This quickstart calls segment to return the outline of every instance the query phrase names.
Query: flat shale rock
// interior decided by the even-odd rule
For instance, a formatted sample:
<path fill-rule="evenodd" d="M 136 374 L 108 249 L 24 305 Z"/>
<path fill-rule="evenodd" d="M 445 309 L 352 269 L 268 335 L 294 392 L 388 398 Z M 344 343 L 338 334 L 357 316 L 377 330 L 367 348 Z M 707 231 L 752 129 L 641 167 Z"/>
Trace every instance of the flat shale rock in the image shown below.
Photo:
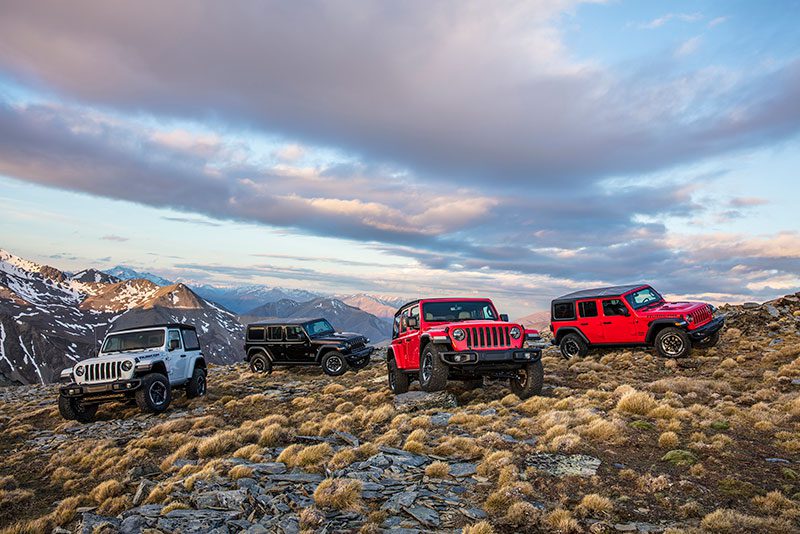
<path fill-rule="evenodd" d="M 528 456 L 526 464 L 556 477 L 573 476 L 587 477 L 595 475 L 601 463 L 600 459 L 591 456 L 578 454 L 574 455 L 553 454 L 545 453 L 538 453 Z"/>
<path fill-rule="evenodd" d="M 414 391 L 403 394 L 396 395 L 394 399 L 394 405 L 396 410 L 402 412 L 409 412 L 432 409 L 444 409 L 456 407 L 457 403 L 456 397 L 451 393 L 444 391 L 430 393 L 421 391 Z"/>

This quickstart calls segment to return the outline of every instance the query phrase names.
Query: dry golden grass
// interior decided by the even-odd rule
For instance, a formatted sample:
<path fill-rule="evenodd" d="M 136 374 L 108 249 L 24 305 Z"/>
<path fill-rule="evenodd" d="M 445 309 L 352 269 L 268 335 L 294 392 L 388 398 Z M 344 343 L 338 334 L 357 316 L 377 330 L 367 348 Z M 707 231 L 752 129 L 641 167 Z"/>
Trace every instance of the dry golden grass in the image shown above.
<path fill-rule="evenodd" d="M 170 512 L 176 510 L 190 509 L 190 506 L 181 502 L 175 501 L 170 503 L 163 508 L 160 513 L 162 515 L 166 515 Z"/>
<path fill-rule="evenodd" d="M 119 481 L 111 479 L 103 482 L 98 485 L 91 491 L 90 496 L 96 503 L 100 504 L 109 498 L 118 496 L 122 494 L 124 490 L 124 486 Z"/>
<path fill-rule="evenodd" d="M 291 434 L 290 430 L 285 427 L 283 423 L 275 422 L 265 426 L 259 436 L 258 445 L 271 447 L 288 440 Z"/>
<path fill-rule="evenodd" d="M 477 467 L 476 470 L 479 475 L 490 478 L 498 477 L 501 468 L 512 463 L 513 461 L 513 454 L 509 451 L 495 451 L 487 454 L 482 461 Z"/>
<path fill-rule="evenodd" d="M 487 521 L 482 521 L 466 526 L 462 529 L 462 534 L 495 534 L 495 531 L 491 524 Z"/>
<path fill-rule="evenodd" d="M 608 516 L 613 510 L 613 503 L 609 498 L 593 493 L 584 496 L 575 510 L 578 515 L 596 517 Z"/>
<path fill-rule="evenodd" d="M 662 433 L 659 437 L 658 441 L 659 447 L 670 449 L 675 449 L 679 443 L 679 439 L 676 433 L 671 431 L 667 431 Z"/>
<path fill-rule="evenodd" d="M 233 480 L 237 480 L 241 478 L 251 478 L 253 475 L 253 469 L 247 466 L 243 465 L 238 465 L 231 468 L 228 473 L 229 478 Z"/>
<path fill-rule="evenodd" d="M 570 511 L 562 508 L 558 508 L 545 515 L 544 520 L 544 524 L 549 528 L 554 531 L 562 533 L 575 533 L 580 532 L 581 528 L 577 520 L 573 518 Z"/>
<path fill-rule="evenodd" d="M 325 522 L 325 516 L 317 509 L 313 507 L 309 507 L 302 510 L 299 515 L 299 525 L 302 531 L 310 530 L 308 531 L 314 531 Z"/>
<path fill-rule="evenodd" d="M 434 461 L 425 468 L 425 472 L 426 476 L 434 478 L 444 478 L 448 476 L 450 471 L 450 467 L 448 463 L 440 461 Z"/>
<path fill-rule="evenodd" d="M 361 510 L 362 506 L 361 497 L 362 485 L 360 481 L 352 479 L 343 479 L 329 478 L 320 482 L 313 494 L 313 498 L 317 507 L 331 509 L 357 511 Z"/>
<path fill-rule="evenodd" d="M 121 512 L 131 507 L 131 502 L 129 497 L 122 495 L 124 496 L 110 497 L 108 498 L 99 505 L 96 513 L 107 516 L 115 516 Z"/>
<path fill-rule="evenodd" d="M 652 395 L 648 393 L 634 390 L 625 392 L 616 404 L 616 409 L 622 412 L 635 415 L 646 415 L 658 405 Z"/>
<path fill-rule="evenodd" d="M 524 501 L 518 501 L 511 505 L 502 519 L 502 523 L 506 524 L 513 527 L 529 530 L 540 522 L 542 517 L 541 511 L 533 505 Z"/>
<path fill-rule="evenodd" d="M 778 518 L 762 518 L 745 514 L 732 509 L 718 509 L 704 516 L 701 522 L 701 526 L 704 530 L 715 533 L 737 534 L 746 532 L 784 534 L 794 530 L 792 526 L 788 521 Z"/>

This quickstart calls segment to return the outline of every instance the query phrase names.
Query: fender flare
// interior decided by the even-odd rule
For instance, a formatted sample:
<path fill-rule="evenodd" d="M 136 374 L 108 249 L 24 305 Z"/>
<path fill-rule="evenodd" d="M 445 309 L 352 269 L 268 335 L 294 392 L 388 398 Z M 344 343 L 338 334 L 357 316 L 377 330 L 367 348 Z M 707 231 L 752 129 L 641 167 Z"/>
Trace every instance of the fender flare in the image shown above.
<path fill-rule="evenodd" d="M 274 363 L 274 358 L 268 348 L 264 347 L 253 347 L 248 350 L 245 361 L 249 362 L 253 355 L 259 352 L 263 352 L 270 361 Z"/>
<path fill-rule="evenodd" d="M 556 336 L 556 340 L 559 345 L 561 341 L 568 333 L 574 333 L 580 336 L 583 341 L 588 345 L 592 344 L 591 343 L 582 331 L 577 327 L 568 326 L 570 327 L 563 327 L 558 329 Z"/>
<path fill-rule="evenodd" d="M 344 356 L 338 346 L 330 344 L 326 344 L 321 346 L 317 351 L 315 358 L 315 363 L 321 363 L 321 359 L 324 354 L 328 352 L 333 351 L 340 353 Z"/>
<path fill-rule="evenodd" d="M 648 328 L 645 340 L 647 344 L 654 344 L 656 336 L 660 330 L 666 327 L 675 327 L 680 328 L 686 331 L 686 327 L 675 323 L 683 322 L 680 318 L 662 318 L 653 320 L 648 326 Z"/>
<path fill-rule="evenodd" d="M 207 372 L 207 365 L 204 357 L 200 356 L 193 360 L 193 364 L 189 374 L 190 377 L 194 372 L 194 370 L 198 368 L 202 369 Z"/>

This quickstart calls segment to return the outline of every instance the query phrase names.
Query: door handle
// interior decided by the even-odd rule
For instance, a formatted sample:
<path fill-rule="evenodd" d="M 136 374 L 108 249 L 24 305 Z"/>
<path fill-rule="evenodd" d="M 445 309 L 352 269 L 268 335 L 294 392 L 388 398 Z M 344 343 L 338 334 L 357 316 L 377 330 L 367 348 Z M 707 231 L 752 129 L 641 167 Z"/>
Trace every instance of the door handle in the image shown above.
<path fill-rule="evenodd" d="M 180 356 L 181 358 L 185 358 L 186 356 L 186 354 L 181 354 Z"/>
<path fill-rule="evenodd" d="M 583 322 L 585 323 L 580 323 L 581 326 L 587 326 L 590 324 L 587 322 Z"/>
<path fill-rule="evenodd" d="M 609 325 L 614 323 L 610 321 L 609 321 L 603 322 L 604 325 Z"/>

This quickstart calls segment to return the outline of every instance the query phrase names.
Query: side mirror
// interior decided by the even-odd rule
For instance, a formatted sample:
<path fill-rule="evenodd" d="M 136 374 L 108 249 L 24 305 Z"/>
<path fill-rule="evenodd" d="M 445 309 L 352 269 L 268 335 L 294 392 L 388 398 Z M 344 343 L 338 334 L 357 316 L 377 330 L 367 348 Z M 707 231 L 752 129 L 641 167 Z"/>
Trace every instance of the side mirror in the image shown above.
<path fill-rule="evenodd" d="M 169 343 L 169 350 L 172 351 L 178 349 L 180 346 L 180 341 L 176 339 L 172 339 Z"/>
<path fill-rule="evenodd" d="M 500 314 L 500 321 L 505 322 L 509 322 L 509 318 L 508 314 Z"/>
<path fill-rule="evenodd" d="M 417 318 L 415 317 L 408 317 L 406 320 L 406 324 L 407 328 L 414 329 L 416 329 L 415 330 L 419 328 L 419 322 Z"/>

